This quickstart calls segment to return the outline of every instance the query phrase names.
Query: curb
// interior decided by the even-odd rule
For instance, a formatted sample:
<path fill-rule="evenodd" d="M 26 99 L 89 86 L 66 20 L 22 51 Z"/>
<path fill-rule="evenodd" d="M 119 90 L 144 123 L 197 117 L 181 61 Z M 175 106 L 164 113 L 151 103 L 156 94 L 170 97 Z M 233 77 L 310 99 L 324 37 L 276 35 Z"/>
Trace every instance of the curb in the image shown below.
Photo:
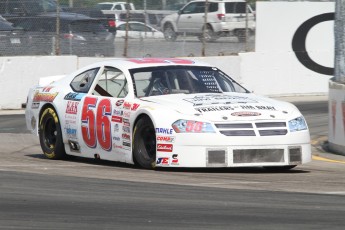
<path fill-rule="evenodd" d="M 345 156 L 343 155 L 341 155 L 331 151 L 330 150 L 328 147 L 328 137 L 326 136 L 321 136 L 319 137 L 311 140 L 312 149 L 313 147 L 316 151 L 312 156 L 312 158 L 313 160 L 330 162 L 335 163 L 340 163 L 345 164 Z"/>

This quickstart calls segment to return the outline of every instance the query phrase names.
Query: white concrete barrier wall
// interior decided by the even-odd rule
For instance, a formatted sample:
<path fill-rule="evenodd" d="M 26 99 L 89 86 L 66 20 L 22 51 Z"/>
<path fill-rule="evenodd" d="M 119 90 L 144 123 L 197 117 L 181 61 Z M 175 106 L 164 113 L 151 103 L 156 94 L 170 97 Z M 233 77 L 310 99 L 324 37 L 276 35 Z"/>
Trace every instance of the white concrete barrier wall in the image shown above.
<path fill-rule="evenodd" d="M 77 57 L 73 56 L 60 57 L 48 56 L 31 56 L 27 57 L 0 57 L 0 109 L 20 109 L 26 101 L 27 94 L 30 87 L 38 83 L 38 79 L 42 77 L 69 73 L 77 68 Z"/>
<path fill-rule="evenodd" d="M 334 14 L 335 2 L 257 2 L 256 7 L 257 12 L 256 27 L 255 53 L 246 53 L 240 54 L 241 58 L 241 77 L 246 84 L 255 92 L 259 94 L 272 95 L 292 95 L 328 93 L 328 81 L 332 77 L 333 73 L 325 73 L 324 68 L 332 69 L 334 65 L 334 20 L 330 19 L 330 14 Z M 304 54 L 306 51 L 310 59 L 306 57 L 298 58 L 296 54 Z"/>
<path fill-rule="evenodd" d="M 334 60 L 333 20 L 321 21 L 307 31 L 304 42 L 303 37 L 296 40 L 298 44 L 304 44 L 310 58 L 312 62 L 298 59 L 292 47 L 292 41 L 301 25 L 312 18 L 322 16 L 334 12 L 334 2 L 257 2 L 256 52 L 242 53 L 237 56 L 207 57 L 195 57 L 189 59 L 196 59 L 208 62 L 221 69 L 249 89 L 258 94 L 270 96 L 322 95 L 328 94 L 328 81 L 332 76 L 318 69 L 313 69 L 316 64 L 329 69 L 333 66 Z M 66 74 L 86 65 L 104 59 L 100 58 L 79 58 L 75 56 L 58 57 L 48 56 L 46 57 L 0 57 L 0 109 L 20 109 L 26 101 L 26 96 L 30 87 L 36 84 L 41 77 Z"/>
<path fill-rule="evenodd" d="M 249 89 L 255 93 L 258 94 L 270 96 L 287 96 L 310 95 L 323 95 L 328 93 L 328 82 L 330 77 L 310 71 L 296 62 L 296 56 L 291 52 L 284 52 L 280 53 L 276 52 L 262 52 L 260 53 L 241 53 L 240 56 L 241 59 L 240 64 L 241 75 L 240 76 L 241 82 Z"/>
<path fill-rule="evenodd" d="M 345 155 L 345 85 L 337 83 L 333 81 L 334 79 L 329 80 L 329 109 L 330 113 L 328 119 L 329 117 L 329 136 L 328 134 L 329 142 L 329 148 L 333 151 L 340 154 Z"/>

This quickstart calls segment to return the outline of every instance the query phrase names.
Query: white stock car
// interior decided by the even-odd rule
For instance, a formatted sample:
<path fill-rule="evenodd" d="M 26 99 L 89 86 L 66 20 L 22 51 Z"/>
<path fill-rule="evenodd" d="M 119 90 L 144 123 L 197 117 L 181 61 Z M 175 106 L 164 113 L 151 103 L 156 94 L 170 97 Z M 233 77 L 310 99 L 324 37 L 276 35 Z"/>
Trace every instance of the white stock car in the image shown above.
<path fill-rule="evenodd" d="M 251 167 L 256 166 L 281 169 L 288 169 L 311 161 L 310 134 L 305 120 L 297 108 L 292 104 L 254 95 L 241 86 L 219 69 L 208 64 L 195 61 L 171 58 L 166 59 L 156 58 L 130 59 L 115 59 L 90 65 L 48 85 L 34 87 L 29 91 L 26 113 L 27 126 L 34 134 L 39 135 L 40 144 L 45 156 L 51 159 L 62 159 L 68 155 L 124 162 L 150 169 L 157 167 Z"/>

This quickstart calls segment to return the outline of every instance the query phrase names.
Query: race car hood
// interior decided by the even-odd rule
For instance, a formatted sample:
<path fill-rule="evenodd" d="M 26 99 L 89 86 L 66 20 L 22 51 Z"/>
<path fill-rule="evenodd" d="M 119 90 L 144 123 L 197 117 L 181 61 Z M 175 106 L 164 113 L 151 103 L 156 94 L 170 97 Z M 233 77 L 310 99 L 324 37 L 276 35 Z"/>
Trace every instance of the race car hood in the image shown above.
<path fill-rule="evenodd" d="M 222 94 L 216 93 L 208 93 L 206 94 L 176 94 L 157 96 L 142 98 L 142 100 L 158 104 L 167 109 L 172 109 L 180 113 L 187 115 L 196 115 L 205 119 L 212 121 L 239 120 L 284 120 L 292 117 L 293 115 L 300 116 L 300 113 L 296 107 L 289 103 L 258 96 L 253 94 L 235 93 L 226 93 Z"/>

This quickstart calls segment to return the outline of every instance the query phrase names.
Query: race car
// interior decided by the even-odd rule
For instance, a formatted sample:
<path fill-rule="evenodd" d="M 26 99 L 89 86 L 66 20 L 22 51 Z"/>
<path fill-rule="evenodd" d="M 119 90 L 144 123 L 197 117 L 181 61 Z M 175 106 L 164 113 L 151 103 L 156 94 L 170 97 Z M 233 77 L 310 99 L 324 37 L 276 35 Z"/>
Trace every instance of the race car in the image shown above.
<path fill-rule="evenodd" d="M 290 169 L 296 166 L 311 161 L 310 135 L 306 121 L 298 109 L 292 104 L 256 95 L 247 90 L 221 70 L 209 64 L 192 60 L 173 58 L 127 58 L 110 60 L 93 64 L 55 81 L 35 86 L 29 90 L 25 116 L 28 129 L 39 136 L 40 144 L 45 156 L 51 159 L 63 159 L 69 155 L 81 157 L 101 159 L 135 164 L 146 169 L 153 169 L 157 167 L 211 168 L 228 167 L 263 167 L 279 169 Z"/>

